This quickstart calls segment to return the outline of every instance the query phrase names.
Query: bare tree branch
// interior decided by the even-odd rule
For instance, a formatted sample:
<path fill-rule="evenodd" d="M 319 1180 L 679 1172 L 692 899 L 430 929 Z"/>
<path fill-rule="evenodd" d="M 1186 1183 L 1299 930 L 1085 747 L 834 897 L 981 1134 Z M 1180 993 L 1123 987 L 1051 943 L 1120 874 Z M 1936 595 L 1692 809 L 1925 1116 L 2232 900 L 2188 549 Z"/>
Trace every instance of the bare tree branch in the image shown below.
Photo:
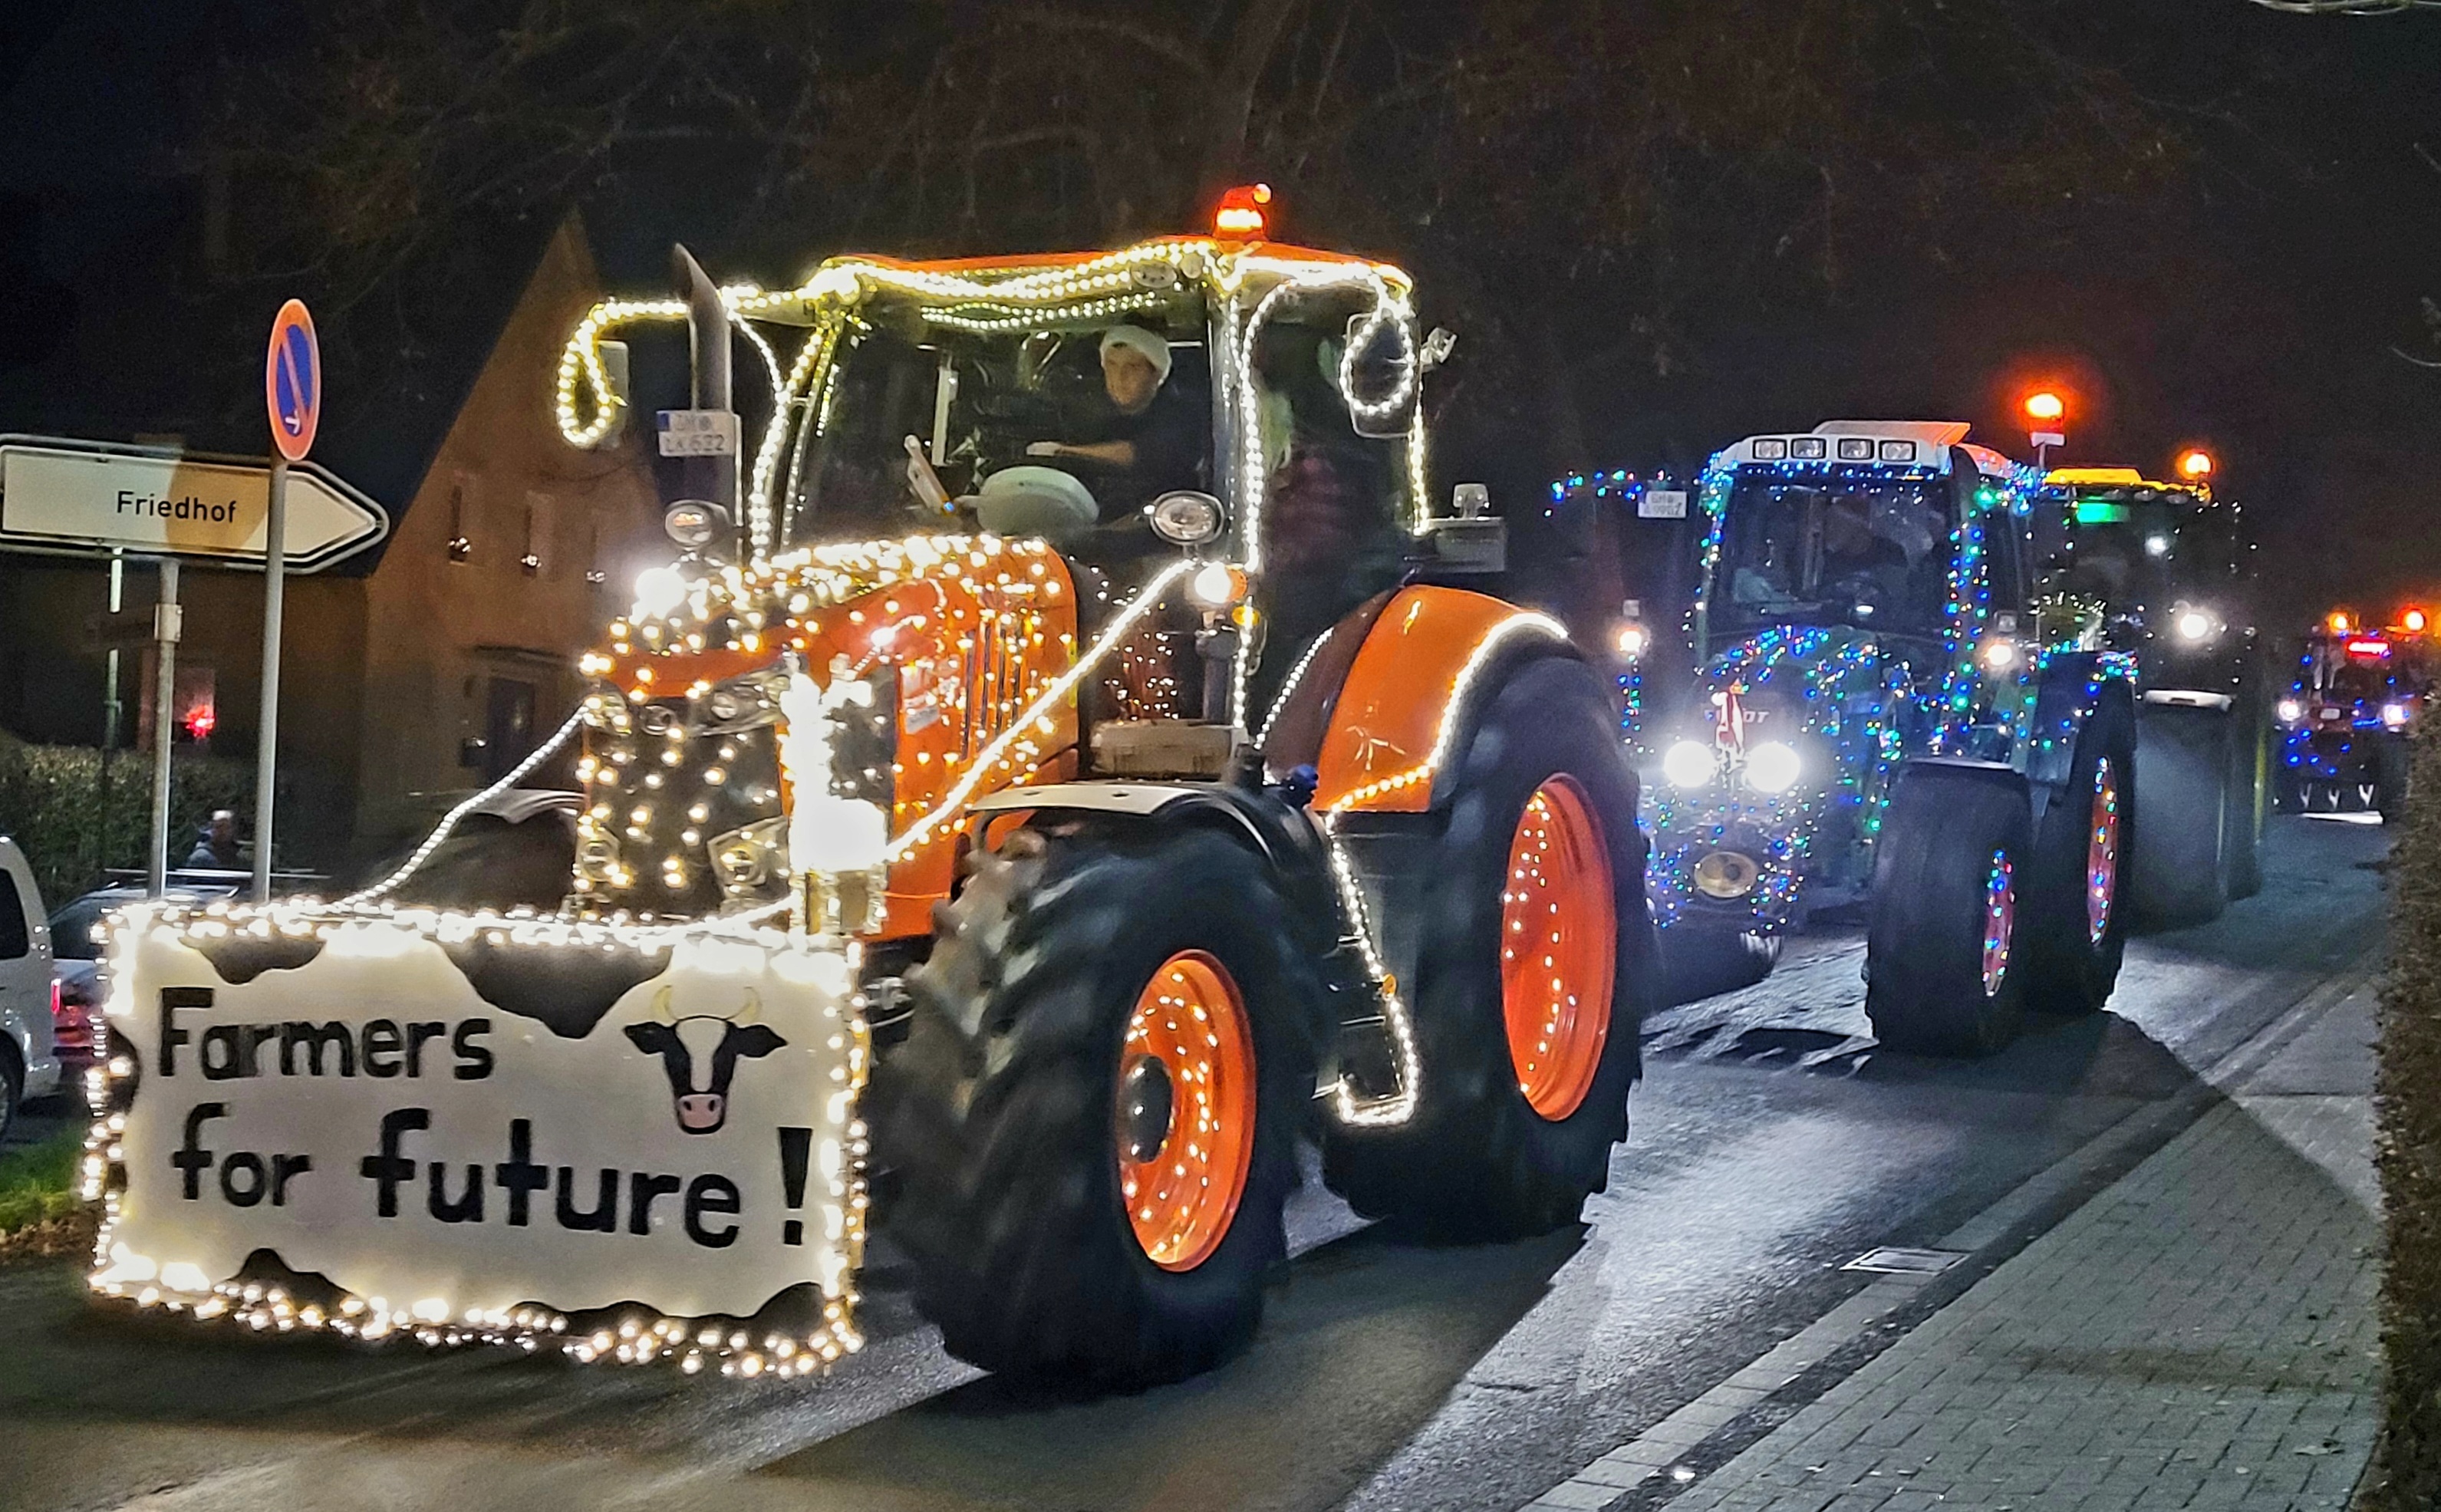
<path fill-rule="evenodd" d="M 2266 9 L 2288 13 L 2328 15 L 2370 15 L 2397 13 L 2423 9 L 2441 9 L 2441 0 L 2250 0 L 2253 4 Z"/>

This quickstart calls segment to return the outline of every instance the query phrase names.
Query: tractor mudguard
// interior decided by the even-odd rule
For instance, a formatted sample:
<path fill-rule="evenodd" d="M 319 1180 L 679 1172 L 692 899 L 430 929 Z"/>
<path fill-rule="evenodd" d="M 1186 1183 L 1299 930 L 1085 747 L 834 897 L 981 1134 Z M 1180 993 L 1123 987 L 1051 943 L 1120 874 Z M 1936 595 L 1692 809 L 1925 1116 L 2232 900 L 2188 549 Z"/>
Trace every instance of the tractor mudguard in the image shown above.
<path fill-rule="evenodd" d="M 2024 797 L 2033 785 L 2028 777 L 2006 764 L 1962 757 L 1922 756 L 1905 760 L 1892 779 L 1892 791 L 1908 772 L 1921 769 L 1939 768 L 1942 772 L 1972 776 Z"/>
<path fill-rule="evenodd" d="M 1264 859 L 1291 907 L 1291 917 L 1311 929 L 1310 948 L 1327 952 L 1336 942 L 1337 905 L 1325 851 L 1311 820 L 1272 795 L 1228 783 L 1165 781 L 1143 782 L 1071 782 L 1007 788 L 975 801 L 968 811 L 987 827 L 994 816 L 1020 814 L 1094 815 L 1138 820 L 1154 827 L 1217 829 Z"/>
<path fill-rule="evenodd" d="M 2052 656 L 2043 669 L 2029 731 L 2025 774 L 2034 820 L 2038 825 L 2052 797 L 2070 782 L 2079 736 L 2087 721 L 2106 697 L 2126 701 L 2133 715 L 2133 702 L 2125 674 L 2106 659 L 2106 653 L 2072 652 Z"/>
<path fill-rule="evenodd" d="M 1417 584 L 1368 603 L 1337 624 L 1306 655 L 1265 729 L 1265 765 L 1282 774 L 1305 764 L 1317 770 L 1313 807 L 1324 813 L 1426 813 L 1435 805 L 1438 766 L 1466 732 L 1471 690 L 1497 682 L 1496 671 L 1514 660 L 1545 656 L 1579 657 L 1557 621 L 1483 594 Z"/>

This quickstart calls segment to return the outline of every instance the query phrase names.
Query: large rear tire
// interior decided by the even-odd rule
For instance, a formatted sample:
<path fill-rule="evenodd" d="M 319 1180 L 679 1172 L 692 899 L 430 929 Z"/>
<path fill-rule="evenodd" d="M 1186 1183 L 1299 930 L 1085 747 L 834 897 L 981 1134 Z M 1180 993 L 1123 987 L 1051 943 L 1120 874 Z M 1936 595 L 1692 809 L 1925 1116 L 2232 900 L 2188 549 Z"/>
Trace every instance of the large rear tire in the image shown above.
<path fill-rule="evenodd" d="M 2125 702 L 2106 696 L 2088 715 L 2078 736 L 2068 783 L 2042 817 L 2022 895 L 2026 909 L 2022 943 L 2026 1001 L 2034 1011 L 2069 1017 L 2099 1011 L 2113 991 L 2124 955 L 2128 912 L 2124 892 L 2132 853 L 2147 841 L 2138 825 L 2133 718 Z"/>
<path fill-rule="evenodd" d="M 2125 902 L 2141 923 L 2157 928 L 2205 923 L 2222 912 L 2234 891 L 2232 841 L 2239 826 L 2238 795 L 2230 788 L 2234 768 L 2233 717 L 2229 711 L 2177 705 L 2147 705 L 2139 716 L 2135 769 L 2145 801 L 2143 844 L 2125 858 Z M 2250 797 L 2245 822 L 2251 823 Z"/>
<path fill-rule="evenodd" d="M 1987 1054 L 2007 1045 L 2022 1025 L 2023 1002 L 2017 926 L 2024 873 L 2032 848 L 2029 808 L 2021 788 L 1994 773 L 1917 765 L 1902 770 L 1877 837 L 1867 963 L 1867 1011 L 1876 1036 L 1890 1050 L 1957 1057 Z"/>
<path fill-rule="evenodd" d="M 1062 832 L 1021 831 L 980 857 L 956 901 L 937 908 L 934 950 L 908 978 L 914 1010 L 908 1041 L 877 1072 L 876 1151 L 902 1181 L 888 1231 L 914 1260 L 916 1306 L 940 1327 L 949 1352 L 987 1369 L 1101 1389 L 1131 1389 L 1208 1370 L 1247 1341 L 1259 1319 L 1265 1272 L 1285 1255 L 1281 1208 L 1296 1179 L 1293 1146 L 1311 1094 L 1322 991 L 1264 864 L 1216 831 L 1121 832 L 1083 825 Z"/>
<path fill-rule="evenodd" d="M 1402 1217 L 1443 1236 L 1491 1239 L 1541 1233 L 1577 1219 L 1586 1197 L 1606 1186 L 1612 1148 L 1626 1136 L 1629 1093 L 1639 1073 L 1638 1027 L 1658 985 L 1633 774 L 1623 758 L 1608 697 L 1595 675 L 1576 661 L 1538 660 L 1509 678 L 1488 705 L 1450 772 L 1446 827 L 1432 854 L 1413 1002 L 1421 1082 L 1419 1102 L 1408 1122 L 1391 1126 L 1333 1125 L 1325 1132 L 1325 1179 L 1362 1215 Z"/>
<path fill-rule="evenodd" d="M 2378 737 L 2374 773 L 2375 782 L 2372 806 L 2379 811 L 2385 823 L 2404 822 L 2409 790 L 2411 751 L 2407 737 L 2401 734 L 2385 734 Z"/>

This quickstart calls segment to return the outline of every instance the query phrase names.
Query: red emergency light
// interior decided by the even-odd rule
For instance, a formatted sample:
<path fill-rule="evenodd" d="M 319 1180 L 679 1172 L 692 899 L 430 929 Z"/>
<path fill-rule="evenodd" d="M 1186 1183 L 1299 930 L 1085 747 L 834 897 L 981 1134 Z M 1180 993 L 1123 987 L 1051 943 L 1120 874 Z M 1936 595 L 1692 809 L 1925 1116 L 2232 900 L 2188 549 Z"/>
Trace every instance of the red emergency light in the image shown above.
<path fill-rule="evenodd" d="M 2348 655 L 2374 657 L 2386 657 L 2391 655 L 2391 645 L 2387 640 L 2373 639 L 2353 639 L 2345 641 L 2345 649 Z"/>
<path fill-rule="evenodd" d="M 211 706 L 206 705 L 194 709 L 188 714 L 183 723 L 190 738 L 197 741 L 208 740 L 217 723 L 216 713 Z"/>
<path fill-rule="evenodd" d="M 1264 208 L 1272 200 L 1272 190 L 1266 183 L 1234 187 L 1225 192 L 1215 214 L 1213 224 L 1216 236 L 1225 239 L 1253 241 L 1263 237 L 1267 227 L 1267 215 Z"/>

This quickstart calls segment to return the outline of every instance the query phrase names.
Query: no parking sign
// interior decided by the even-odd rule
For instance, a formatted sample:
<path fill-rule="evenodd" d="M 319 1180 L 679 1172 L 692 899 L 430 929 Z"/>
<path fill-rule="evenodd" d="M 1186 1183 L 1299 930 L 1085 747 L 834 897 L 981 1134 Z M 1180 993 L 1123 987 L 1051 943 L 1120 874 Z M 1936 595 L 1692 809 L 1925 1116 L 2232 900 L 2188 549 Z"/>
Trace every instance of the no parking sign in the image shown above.
<path fill-rule="evenodd" d="M 265 396 L 273 440 L 281 456 L 291 462 L 304 460 L 316 437 L 321 393 L 317 342 L 311 315 L 301 301 L 291 298 L 281 308 L 276 316 L 266 357 Z"/>

